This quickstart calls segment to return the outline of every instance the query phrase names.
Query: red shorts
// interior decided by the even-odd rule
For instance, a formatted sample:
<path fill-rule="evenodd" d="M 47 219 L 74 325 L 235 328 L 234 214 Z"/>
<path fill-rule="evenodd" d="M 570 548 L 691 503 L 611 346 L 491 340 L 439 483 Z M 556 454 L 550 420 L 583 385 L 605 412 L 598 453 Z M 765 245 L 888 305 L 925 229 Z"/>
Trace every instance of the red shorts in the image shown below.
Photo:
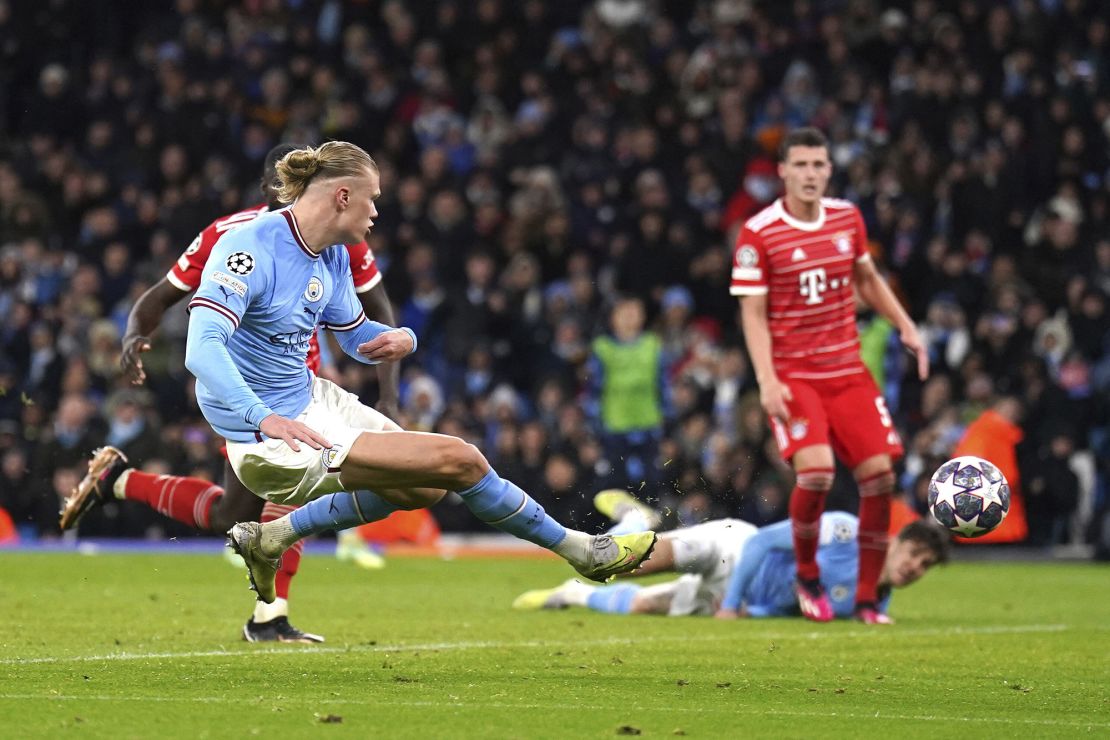
<path fill-rule="evenodd" d="M 783 458 L 789 461 L 799 449 L 814 445 L 831 445 L 835 454 L 844 464 L 853 469 L 865 460 L 880 454 L 889 454 L 893 460 L 901 457 L 904 451 L 900 437 L 894 427 L 883 397 L 867 370 L 849 376 L 826 380 L 801 380 L 787 377 L 782 380 L 792 393 L 794 399 L 786 404 L 791 418 L 785 425 L 776 418 L 771 418 L 771 427 Z"/>

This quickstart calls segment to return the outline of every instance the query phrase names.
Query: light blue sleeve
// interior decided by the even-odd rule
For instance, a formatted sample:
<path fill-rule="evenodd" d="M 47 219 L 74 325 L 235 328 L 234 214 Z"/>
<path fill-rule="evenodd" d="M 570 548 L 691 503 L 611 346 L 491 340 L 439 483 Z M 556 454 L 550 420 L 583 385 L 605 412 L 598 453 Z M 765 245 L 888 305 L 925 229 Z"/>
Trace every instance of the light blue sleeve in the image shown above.
<path fill-rule="evenodd" d="M 354 287 L 346 251 L 341 249 L 342 253 L 336 263 L 336 289 L 321 314 L 321 327 L 332 331 L 346 354 L 364 364 L 378 364 L 378 361 L 372 361 L 358 353 L 357 347 L 394 328 L 384 324 L 367 319 Z M 399 327 L 409 334 L 413 341 L 413 353 L 416 349 L 417 339 L 414 332 L 406 327 Z"/>
<path fill-rule="evenodd" d="M 745 542 L 736 565 L 730 577 L 728 587 L 721 605 L 725 609 L 736 610 L 740 608 L 744 594 L 767 554 L 773 550 L 793 551 L 793 540 L 791 522 L 787 520 L 762 528 Z"/>
<path fill-rule="evenodd" d="M 822 514 L 820 519 L 819 540 L 819 548 L 840 547 L 856 548 L 858 540 L 859 521 L 856 516 L 846 512 L 838 511 L 830 511 Z"/>
<path fill-rule="evenodd" d="M 259 248 L 256 241 L 231 232 L 217 243 L 205 266 L 200 286 L 189 304 L 190 316 L 185 363 L 188 370 L 230 409 L 255 429 L 265 417 L 273 413 L 244 380 L 226 345 L 252 302 L 265 295 L 271 278 L 272 262 Z"/>
<path fill-rule="evenodd" d="M 262 420 L 274 413 L 250 388 L 235 365 L 227 348 L 227 343 L 234 330 L 232 323 L 216 311 L 203 307 L 191 308 L 186 349 L 185 364 L 188 370 L 231 410 L 240 416 L 251 427 L 258 428 Z"/>

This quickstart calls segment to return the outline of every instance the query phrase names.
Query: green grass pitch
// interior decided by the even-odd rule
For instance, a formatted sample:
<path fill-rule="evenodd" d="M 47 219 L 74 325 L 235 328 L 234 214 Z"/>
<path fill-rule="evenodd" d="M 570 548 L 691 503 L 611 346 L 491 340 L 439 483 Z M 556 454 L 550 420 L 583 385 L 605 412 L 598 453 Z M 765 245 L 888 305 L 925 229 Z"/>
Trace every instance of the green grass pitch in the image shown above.
<path fill-rule="evenodd" d="M 960 563 L 941 568 L 894 600 L 895 627 L 869 628 L 851 622 L 817 626 L 798 619 L 725 622 L 696 618 L 617 617 L 578 610 L 515 614 L 508 604 L 520 590 L 557 584 L 571 573 L 557 561 L 394 559 L 383 572 L 364 572 L 322 556 L 307 557 L 294 588 L 293 623 L 328 637 L 325 646 L 258 646 L 237 639 L 252 604 L 243 575 L 216 555 L 99 555 L 0 552 L 0 737 L 183 737 L 432 738 L 775 737 L 1110 737 L 1110 572 L 1104 565 L 1072 564 Z"/>

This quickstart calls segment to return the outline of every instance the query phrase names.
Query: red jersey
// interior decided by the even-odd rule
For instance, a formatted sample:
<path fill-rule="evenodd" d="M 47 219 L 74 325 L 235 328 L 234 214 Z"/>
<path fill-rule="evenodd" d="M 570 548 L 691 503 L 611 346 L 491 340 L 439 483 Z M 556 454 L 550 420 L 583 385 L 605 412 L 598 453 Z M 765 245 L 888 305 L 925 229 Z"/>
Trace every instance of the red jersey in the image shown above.
<path fill-rule="evenodd" d="M 786 212 L 781 198 L 746 221 L 738 237 L 734 258 L 730 294 L 739 296 L 767 294 L 772 357 L 776 372 L 782 377 L 805 379 L 829 379 L 865 372 L 860 356 L 853 287 L 855 263 L 870 259 L 866 244 L 866 230 L 857 206 L 844 200 L 821 198 L 818 219 L 813 222 L 800 221 Z"/>
<path fill-rule="evenodd" d="M 204 267 L 214 246 L 225 233 L 268 212 L 268 205 L 262 204 L 215 220 L 200 232 L 166 275 L 168 281 L 182 291 L 191 292 L 199 288 Z M 367 242 L 345 245 L 348 252 L 353 281 L 356 292 L 361 293 L 369 290 L 381 281 L 381 276 Z M 315 334 L 310 341 L 309 353 L 306 361 L 309 368 L 315 373 L 319 371 L 320 362 L 318 341 Z"/>

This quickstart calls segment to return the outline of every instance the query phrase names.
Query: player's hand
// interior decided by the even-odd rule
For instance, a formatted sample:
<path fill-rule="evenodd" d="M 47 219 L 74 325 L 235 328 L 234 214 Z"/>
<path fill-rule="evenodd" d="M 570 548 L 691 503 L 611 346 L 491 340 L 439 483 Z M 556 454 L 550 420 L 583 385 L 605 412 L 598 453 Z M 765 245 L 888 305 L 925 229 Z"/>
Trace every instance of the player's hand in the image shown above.
<path fill-rule="evenodd" d="M 400 414 L 399 402 L 396 397 L 381 396 L 375 405 L 375 409 L 390 419 L 396 421 Z"/>
<path fill-rule="evenodd" d="M 394 329 L 382 333 L 373 339 L 358 346 L 357 351 L 363 356 L 373 361 L 384 362 L 400 360 L 414 351 L 414 343 L 411 335 L 406 331 L 399 329 Z"/>
<path fill-rule="evenodd" d="M 303 423 L 283 417 L 275 413 L 264 418 L 259 426 L 260 432 L 271 439 L 280 439 L 286 442 L 294 452 L 300 452 L 298 441 L 302 441 L 314 449 L 332 448 L 332 444 L 322 435 L 316 432 Z"/>
<path fill-rule="evenodd" d="M 794 399 L 788 386 L 776 378 L 774 378 L 760 384 L 760 399 L 762 407 L 767 414 L 785 423 L 789 418 L 789 411 L 786 404 Z"/>
<path fill-rule="evenodd" d="M 916 357 L 919 380 L 923 381 L 927 379 L 929 375 L 929 363 L 928 352 L 915 325 L 911 323 L 900 331 L 900 338 L 904 348 Z"/>
<path fill-rule="evenodd" d="M 724 608 L 719 608 L 714 615 L 715 619 L 722 620 L 735 620 L 741 616 L 737 610 Z"/>
<path fill-rule="evenodd" d="M 141 353 L 149 351 L 151 347 L 150 338 L 136 335 L 124 338 L 120 363 L 124 375 L 133 385 L 142 385 L 146 378 L 141 359 Z"/>

